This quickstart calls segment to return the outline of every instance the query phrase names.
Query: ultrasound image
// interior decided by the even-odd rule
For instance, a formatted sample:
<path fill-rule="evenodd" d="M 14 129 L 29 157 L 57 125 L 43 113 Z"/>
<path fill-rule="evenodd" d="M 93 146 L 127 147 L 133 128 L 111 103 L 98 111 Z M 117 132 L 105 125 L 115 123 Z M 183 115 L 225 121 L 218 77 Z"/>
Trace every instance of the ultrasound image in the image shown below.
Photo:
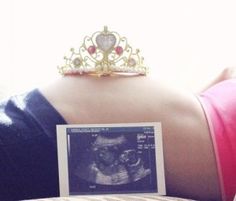
<path fill-rule="evenodd" d="M 77 194 L 96 193 L 100 194 L 104 193 L 131 192 L 142 191 L 155 192 L 157 188 L 155 160 L 155 146 L 153 132 L 150 132 L 150 129 L 144 129 L 142 127 L 130 129 L 113 128 L 78 130 L 76 130 L 81 132 L 69 132 L 68 142 L 70 143 L 69 158 L 69 174 L 70 180 L 69 182 L 71 194 Z"/>

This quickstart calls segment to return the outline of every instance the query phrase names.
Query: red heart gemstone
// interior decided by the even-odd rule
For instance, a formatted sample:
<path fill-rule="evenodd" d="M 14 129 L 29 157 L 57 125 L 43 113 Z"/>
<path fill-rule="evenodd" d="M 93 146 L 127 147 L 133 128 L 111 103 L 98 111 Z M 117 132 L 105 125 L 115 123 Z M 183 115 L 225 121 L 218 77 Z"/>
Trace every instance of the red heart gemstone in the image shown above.
<path fill-rule="evenodd" d="M 115 49 L 116 54 L 121 55 L 123 52 L 123 48 L 121 46 L 117 46 Z"/>
<path fill-rule="evenodd" d="M 94 54 L 96 51 L 96 47 L 94 46 L 89 46 L 87 50 L 89 53 L 90 54 Z"/>

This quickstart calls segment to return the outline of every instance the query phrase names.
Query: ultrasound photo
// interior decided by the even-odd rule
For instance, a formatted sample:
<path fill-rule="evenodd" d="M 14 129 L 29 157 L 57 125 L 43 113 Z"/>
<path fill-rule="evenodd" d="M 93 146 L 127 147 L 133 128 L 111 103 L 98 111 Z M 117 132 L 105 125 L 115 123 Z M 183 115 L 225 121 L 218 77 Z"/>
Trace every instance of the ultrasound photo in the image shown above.
<path fill-rule="evenodd" d="M 153 126 L 129 126 L 127 127 L 95 127 L 67 128 L 66 133 L 67 133 L 68 165 L 69 189 L 69 194 L 72 195 L 95 194 L 137 193 L 154 193 L 158 191 L 157 171 L 156 160 L 156 149 Z"/>

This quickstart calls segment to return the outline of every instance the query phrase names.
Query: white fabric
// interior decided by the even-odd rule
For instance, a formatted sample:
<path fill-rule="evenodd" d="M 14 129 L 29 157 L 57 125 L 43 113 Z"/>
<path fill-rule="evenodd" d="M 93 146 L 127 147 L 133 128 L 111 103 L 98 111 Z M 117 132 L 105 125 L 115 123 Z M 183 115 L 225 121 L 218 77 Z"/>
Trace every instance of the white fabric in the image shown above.
<path fill-rule="evenodd" d="M 93 195 L 91 196 L 78 196 L 66 197 L 52 198 L 38 199 L 34 199 L 34 201 L 191 201 L 188 199 L 177 198 L 171 197 L 162 196 L 152 195 Z"/>

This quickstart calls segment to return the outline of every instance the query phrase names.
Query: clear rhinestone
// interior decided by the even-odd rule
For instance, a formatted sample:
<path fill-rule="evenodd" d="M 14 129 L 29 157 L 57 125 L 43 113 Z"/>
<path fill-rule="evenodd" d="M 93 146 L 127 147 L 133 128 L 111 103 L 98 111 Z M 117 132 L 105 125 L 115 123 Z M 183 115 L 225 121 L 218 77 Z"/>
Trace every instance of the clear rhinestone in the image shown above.
<path fill-rule="evenodd" d="M 134 67 L 136 64 L 136 60 L 132 58 L 131 57 L 128 61 L 128 66 Z"/>
<path fill-rule="evenodd" d="M 116 42 L 116 38 L 114 34 L 100 34 L 96 37 L 96 41 L 98 48 L 105 52 L 110 51 L 114 46 Z"/>
<path fill-rule="evenodd" d="M 81 61 L 80 58 L 76 57 L 78 58 L 76 58 L 73 60 L 73 64 L 75 67 L 79 67 L 81 65 Z"/>

